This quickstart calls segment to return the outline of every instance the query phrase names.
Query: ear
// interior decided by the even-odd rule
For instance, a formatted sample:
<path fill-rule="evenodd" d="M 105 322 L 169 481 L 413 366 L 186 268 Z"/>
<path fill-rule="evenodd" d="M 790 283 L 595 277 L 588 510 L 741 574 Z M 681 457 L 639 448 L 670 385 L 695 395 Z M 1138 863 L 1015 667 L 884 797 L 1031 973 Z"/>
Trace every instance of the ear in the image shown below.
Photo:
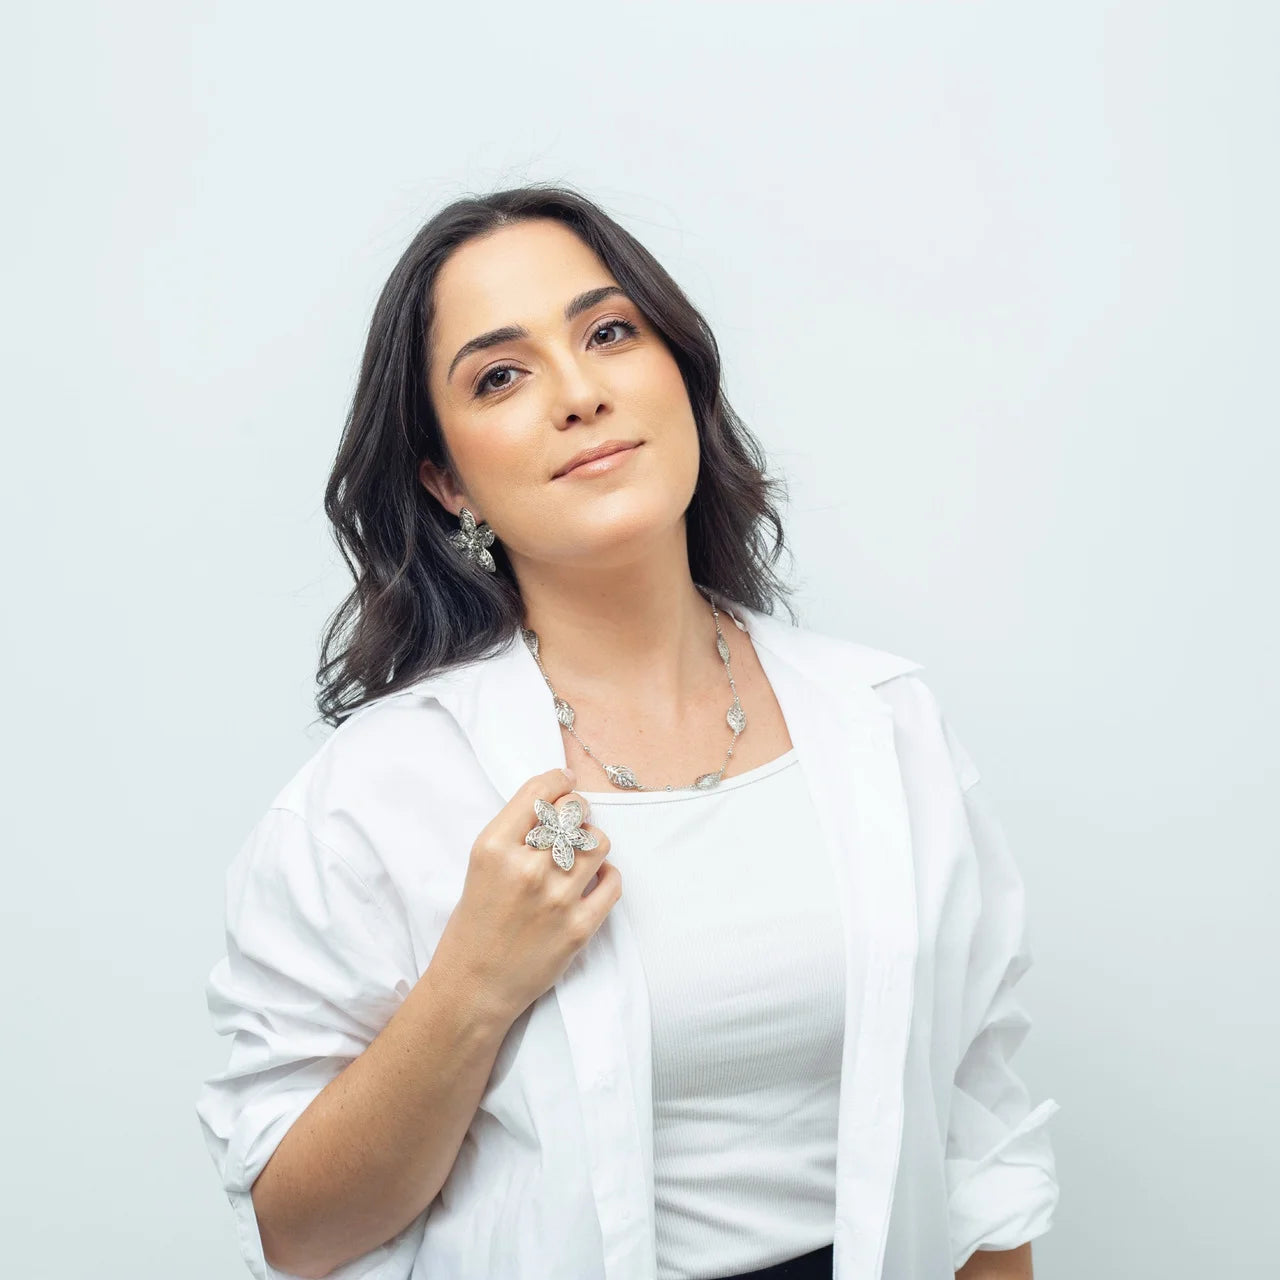
<path fill-rule="evenodd" d="M 449 471 L 436 465 L 429 459 L 424 458 L 419 461 L 418 474 L 420 482 L 451 514 L 458 516 L 462 506 L 466 506 L 474 512 L 474 508 L 465 490 L 458 485 Z M 477 515 L 477 524 L 481 518 Z"/>

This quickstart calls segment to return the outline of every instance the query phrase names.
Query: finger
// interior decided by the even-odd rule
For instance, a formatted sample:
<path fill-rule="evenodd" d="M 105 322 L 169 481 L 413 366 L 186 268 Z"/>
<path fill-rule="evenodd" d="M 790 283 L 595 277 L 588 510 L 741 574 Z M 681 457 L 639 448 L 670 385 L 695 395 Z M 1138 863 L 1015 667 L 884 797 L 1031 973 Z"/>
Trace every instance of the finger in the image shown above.
<path fill-rule="evenodd" d="M 592 925 L 592 933 L 602 923 L 604 918 L 620 898 L 622 876 L 616 865 L 604 859 L 598 865 L 580 896 L 584 906 L 578 909 L 590 911 L 589 919 Z"/>
<path fill-rule="evenodd" d="M 562 769 L 549 769 L 544 773 L 536 773 L 511 798 L 512 804 L 525 797 L 531 801 L 538 797 L 544 800 L 557 800 L 573 787 L 572 777 Z"/>
<path fill-rule="evenodd" d="M 503 812 L 517 816 L 523 822 L 527 817 L 532 821 L 536 821 L 536 802 L 542 800 L 558 808 L 570 793 L 570 780 L 562 769 L 554 769 L 535 776 L 527 781 L 514 795 Z M 585 801 L 582 802 L 585 814 Z"/>

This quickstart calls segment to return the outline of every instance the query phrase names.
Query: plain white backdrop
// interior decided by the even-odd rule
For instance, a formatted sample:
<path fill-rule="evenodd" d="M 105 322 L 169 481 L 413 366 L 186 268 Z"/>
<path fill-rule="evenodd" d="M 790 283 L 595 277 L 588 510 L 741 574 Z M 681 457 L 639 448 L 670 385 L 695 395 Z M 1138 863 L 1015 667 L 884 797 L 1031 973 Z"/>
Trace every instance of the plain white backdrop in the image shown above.
<path fill-rule="evenodd" d="M 312 702 L 319 630 L 348 587 L 320 505 L 376 293 L 421 221 L 455 196 L 533 180 L 567 181 L 599 201 L 657 254 L 706 315 L 722 347 L 729 396 L 791 486 L 786 514 L 805 623 L 917 658 L 990 783 L 1024 873 L 1035 964 L 1020 987 L 1035 1024 L 1016 1060 L 1035 1099 L 1052 1096 L 1061 1199 L 1054 1229 L 1034 1245 L 1037 1280 L 1280 1274 L 1278 1017 L 1277 446 L 1278 9 L 1251 4 L 737 4 L 526 6 L 80 3 L 13 13 L 4 51 L 6 268 L 4 890 L 0 895 L 4 1038 L 3 1273 L 25 1279 L 229 1280 L 244 1273 L 193 1107 L 200 1082 L 227 1053 L 208 1025 L 202 983 L 222 949 L 223 872 L 251 824 L 325 734 Z"/>

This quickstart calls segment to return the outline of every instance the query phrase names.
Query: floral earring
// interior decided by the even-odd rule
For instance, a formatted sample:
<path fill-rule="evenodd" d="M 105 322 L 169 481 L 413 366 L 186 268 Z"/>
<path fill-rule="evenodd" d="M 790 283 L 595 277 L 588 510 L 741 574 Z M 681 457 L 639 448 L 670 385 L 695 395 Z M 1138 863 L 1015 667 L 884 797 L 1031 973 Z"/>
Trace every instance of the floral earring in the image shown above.
<path fill-rule="evenodd" d="M 495 534 L 487 523 L 482 521 L 478 525 L 472 513 L 464 505 L 460 512 L 461 527 L 449 535 L 450 541 L 481 567 L 491 573 L 496 573 L 496 563 L 488 548 L 495 542 Z"/>

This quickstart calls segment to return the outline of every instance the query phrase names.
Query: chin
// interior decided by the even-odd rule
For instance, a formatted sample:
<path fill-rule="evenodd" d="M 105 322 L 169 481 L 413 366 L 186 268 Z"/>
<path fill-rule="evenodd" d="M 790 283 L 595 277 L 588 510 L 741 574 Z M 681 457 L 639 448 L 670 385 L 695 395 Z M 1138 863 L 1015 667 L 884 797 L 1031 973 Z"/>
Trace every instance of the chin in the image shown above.
<path fill-rule="evenodd" d="M 650 496 L 625 502 L 605 501 L 580 509 L 576 519 L 566 516 L 557 520 L 558 541 L 565 550 L 565 558 L 583 561 L 602 568 L 631 561 L 644 554 L 649 554 L 666 540 L 683 535 L 683 507 L 677 507 L 667 494 L 659 499 Z M 610 499 L 624 497 L 615 493 Z"/>

